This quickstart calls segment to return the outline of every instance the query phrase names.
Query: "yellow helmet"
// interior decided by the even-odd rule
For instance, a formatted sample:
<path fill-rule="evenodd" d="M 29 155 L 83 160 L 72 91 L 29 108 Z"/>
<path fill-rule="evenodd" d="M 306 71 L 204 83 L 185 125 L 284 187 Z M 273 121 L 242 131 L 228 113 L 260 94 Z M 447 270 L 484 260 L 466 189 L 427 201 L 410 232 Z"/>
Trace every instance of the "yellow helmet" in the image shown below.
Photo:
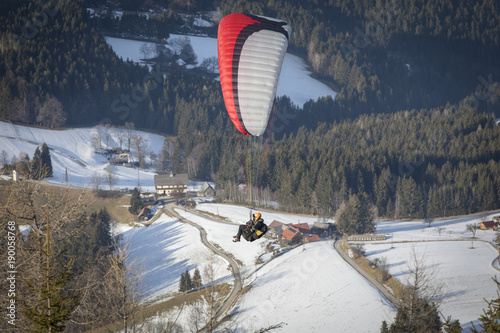
<path fill-rule="evenodd" d="M 261 213 L 258 212 L 254 214 L 254 219 L 257 220 L 261 218 Z"/>

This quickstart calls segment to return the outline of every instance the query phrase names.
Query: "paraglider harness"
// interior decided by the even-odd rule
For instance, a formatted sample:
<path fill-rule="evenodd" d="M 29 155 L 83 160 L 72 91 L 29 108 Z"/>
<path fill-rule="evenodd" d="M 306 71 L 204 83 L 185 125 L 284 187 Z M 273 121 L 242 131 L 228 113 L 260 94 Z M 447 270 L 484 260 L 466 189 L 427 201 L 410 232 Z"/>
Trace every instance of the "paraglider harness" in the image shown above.
<path fill-rule="evenodd" d="M 267 226 L 262 218 L 259 218 L 259 219 L 255 221 L 251 220 L 246 223 L 247 228 L 242 232 L 242 237 L 247 241 L 252 242 L 256 240 L 261 238 L 268 230 Z"/>

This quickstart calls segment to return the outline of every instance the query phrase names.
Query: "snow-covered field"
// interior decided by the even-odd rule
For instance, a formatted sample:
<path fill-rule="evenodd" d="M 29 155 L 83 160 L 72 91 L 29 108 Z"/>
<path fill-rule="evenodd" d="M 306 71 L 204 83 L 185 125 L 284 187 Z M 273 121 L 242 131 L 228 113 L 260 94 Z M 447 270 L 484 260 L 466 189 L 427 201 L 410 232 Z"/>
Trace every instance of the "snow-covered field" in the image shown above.
<path fill-rule="evenodd" d="M 391 322 L 395 315 L 395 311 L 383 296 L 340 257 L 333 247 L 333 241 L 325 241 L 301 246 L 275 259 L 258 271 L 253 278 L 252 289 L 241 298 L 233 310 L 238 314 L 234 320 L 240 322 L 242 327 L 248 331 L 253 331 L 281 323 L 285 323 L 281 332 L 378 332 L 383 320 Z"/>
<path fill-rule="evenodd" d="M 372 242 L 364 245 L 368 258 L 372 261 L 376 258 L 386 257 L 390 266 L 388 271 L 404 284 L 409 280 L 409 269 L 414 266 L 413 253 L 422 260 L 423 265 L 426 270 L 435 274 L 433 281 L 434 286 L 442 285 L 441 295 L 442 299 L 441 312 L 444 317 L 450 316 L 454 319 L 458 319 L 467 333 L 471 326 L 471 322 L 478 326 L 478 319 L 486 305 L 485 300 L 496 298 L 496 285 L 491 278 L 495 276 L 500 276 L 497 259 L 499 254 L 497 249 L 489 243 L 497 236 L 493 230 L 478 230 L 472 248 L 471 232 L 465 232 L 467 224 L 483 222 L 483 217 L 464 217 L 460 218 L 433 221 L 430 227 L 420 221 L 387 221 L 379 222 L 377 228 L 378 232 L 389 234 L 387 242 Z M 499 213 L 486 216 L 487 221 Z"/>
<path fill-rule="evenodd" d="M 19 157 L 20 153 L 28 154 L 32 158 L 37 146 L 40 147 L 45 142 L 51 150 L 50 152 L 53 169 L 53 176 L 47 182 L 55 184 L 61 184 L 82 187 L 92 187 L 91 178 L 95 175 L 106 176 L 110 167 L 106 157 L 95 153 L 91 143 L 92 137 L 97 131 L 97 127 L 60 130 L 51 130 L 11 124 L 6 122 L 0 122 L 0 151 L 6 151 L 9 163 L 13 156 Z M 118 166 L 113 166 L 112 171 L 116 178 L 116 182 L 112 188 L 116 189 L 127 188 L 131 189 L 138 186 L 144 191 L 154 191 L 154 179 L 155 171 Z M 133 132 L 143 136 L 148 145 L 148 151 L 158 154 L 163 144 L 164 136 L 138 131 Z M 117 130 L 111 129 L 111 138 L 108 143 L 109 148 L 119 147 Z M 104 181 L 101 188 L 110 188 Z M 68 176 L 68 181 L 66 184 L 66 171 Z"/>
<path fill-rule="evenodd" d="M 293 55 L 287 53 L 284 59 L 282 70 L 279 79 L 276 96 L 288 96 L 292 102 L 300 107 L 306 102 L 311 99 L 316 100 L 317 98 L 329 95 L 333 97 L 337 94 L 333 90 L 323 83 L 311 77 L 311 72 L 303 59 L 297 56 Z M 178 38 L 185 38 L 189 39 L 196 55 L 198 64 L 202 63 L 204 59 L 217 57 L 217 39 L 209 37 L 186 36 L 171 34 L 169 41 Z M 140 46 L 145 43 L 140 41 L 110 37 L 106 37 L 106 41 L 112 48 L 118 56 L 139 63 L 144 56 L 140 51 Z M 150 44 L 154 46 L 154 43 L 146 42 Z"/>
<path fill-rule="evenodd" d="M 166 215 L 162 214 L 152 225 L 136 228 L 126 228 L 121 231 L 122 244 L 126 244 L 130 250 L 129 262 L 139 262 L 142 269 L 142 277 L 144 297 L 145 302 L 161 299 L 178 291 L 180 276 L 187 268 L 193 275 L 194 269 L 198 267 L 203 277 L 210 263 L 214 267 L 215 281 L 224 280 L 232 283 L 231 272 L 226 269 L 227 263 L 221 258 L 215 255 L 201 243 L 199 230 Z"/>

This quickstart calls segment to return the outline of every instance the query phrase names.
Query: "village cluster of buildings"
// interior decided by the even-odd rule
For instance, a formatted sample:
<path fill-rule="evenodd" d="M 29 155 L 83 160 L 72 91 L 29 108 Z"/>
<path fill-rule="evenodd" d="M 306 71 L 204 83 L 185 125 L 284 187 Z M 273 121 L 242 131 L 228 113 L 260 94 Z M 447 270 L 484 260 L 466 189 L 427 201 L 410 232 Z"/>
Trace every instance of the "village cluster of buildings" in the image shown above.
<path fill-rule="evenodd" d="M 274 220 L 268 227 L 268 231 L 266 234 L 267 238 L 276 240 L 281 242 L 285 245 L 293 245 L 301 243 L 311 242 L 320 240 L 322 238 L 330 238 L 335 234 L 336 230 L 333 223 L 314 222 L 312 229 L 307 223 L 287 224 Z"/>

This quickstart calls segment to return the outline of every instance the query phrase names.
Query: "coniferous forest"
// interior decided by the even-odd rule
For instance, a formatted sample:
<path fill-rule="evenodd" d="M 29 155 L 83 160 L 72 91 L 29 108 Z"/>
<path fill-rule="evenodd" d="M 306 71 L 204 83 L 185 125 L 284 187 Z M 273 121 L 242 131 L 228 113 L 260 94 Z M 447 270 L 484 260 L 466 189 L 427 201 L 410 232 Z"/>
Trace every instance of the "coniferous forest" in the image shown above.
<path fill-rule="evenodd" d="M 500 208 L 500 129 L 495 122 L 500 116 L 499 3 L 492 0 L 454 2 L 450 0 L 414 1 L 407 0 L 359 1 L 332 0 L 328 1 L 224 1 L 214 4 L 208 1 L 192 1 L 187 9 L 182 1 L 159 1 L 159 5 L 171 8 L 171 13 L 148 21 L 133 15 L 134 11 L 141 9 L 142 1 L 123 1 L 122 8 L 130 11 L 120 19 L 108 16 L 92 17 L 86 8 L 102 6 L 105 1 L 7 1 L 0 13 L 0 119 L 49 127 L 84 126 L 106 123 L 118 126 L 133 122 L 136 128 L 156 131 L 176 137 L 171 163 L 174 172 L 186 172 L 186 157 L 195 152 L 198 167 L 192 178 L 215 181 L 223 198 L 230 198 L 231 189 L 241 182 L 248 182 L 247 168 L 252 142 L 235 131 L 226 113 L 219 84 L 207 71 L 155 64 L 150 72 L 145 67 L 119 59 L 105 42 L 103 35 L 124 32 L 130 37 L 142 35 L 153 41 L 186 30 L 176 12 L 220 9 L 222 15 L 240 11 L 285 19 L 293 28 L 288 51 L 306 58 L 315 76 L 336 89 L 337 97 L 309 101 L 302 107 L 294 106 L 287 97 L 280 99 L 264 140 L 256 193 L 267 193 L 285 209 L 331 216 L 351 195 L 364 196 L 375 207 L 379 216 L 406 218 L 438 217 Z M 209 29 L 205 33 L 216 38 L 216 29 Z"/>

